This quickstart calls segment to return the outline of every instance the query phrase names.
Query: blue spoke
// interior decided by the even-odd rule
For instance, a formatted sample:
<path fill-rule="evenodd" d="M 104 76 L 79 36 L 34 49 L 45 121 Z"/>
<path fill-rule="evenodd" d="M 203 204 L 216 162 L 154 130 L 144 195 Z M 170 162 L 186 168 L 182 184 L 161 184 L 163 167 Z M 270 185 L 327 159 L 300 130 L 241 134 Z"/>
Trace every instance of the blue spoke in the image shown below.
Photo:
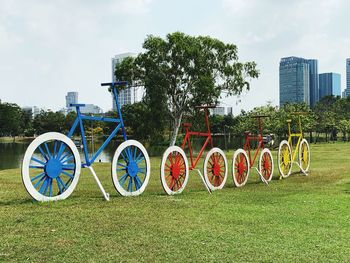
<path fill-rule="evenodd" d="M 43 176 L 34 186 L 34 188 L 37 188 L 39 186 L 40 182 L 42 182 L 46 177 L 47 176 Z"/>
<path fill-rule="evenodd" d="M 126 149 L 129 157 L 129 160 L 133 160 L 132 151 L 131 146 L 130 146 Z"/>
<path fill-rule="evenodd" d="M 54 144 L 53 156 L 55 159 L 57 147 L 57 142 L 55 139 Z"/>
<path fill-rule="evenodd" d="M 143 154 L 141 151 L 135 160 L 137 162 L 142 156 L 143 158 Z"/>
<path fill-rule="evenodd" d="M 142 184 L 142 183 L 138 176 L 135 176 L 134 181 L 135 179 L 136 190 L 139 190 L 141 188 Z"/>
<path fill-rule="evenodd" d="M 62 188 L 59 181 L 59 177 L 57 177 L 56 180 L 59 190 L 60 195 L 63 191 L 62 190 Z"/>
<path fill-rule="evenodd" d="M 126 172 L 123 176 L 121 176 L 120 180 L 119 178 L 119 183 L 123 186 L 124 185 L 128 175 Z"/>
<path fill-rule="evenodd" d="M 49 188 L 50 188 L 49 192 L 49 196 L 52 197 L 52 188 L 53 180 L 51 177 L 49 182 L 50 186 Z"/>
<path fill-rule="evenodd" d="M 137 161 L 136 162 L 136 163 L 140 163 L 142 161 L 146 159 L 143 157 Z"/>
<path fill-rule="evenodd" d="M 61 160 L 62 163 L 66 163 L 67 162 L 74 158 L 74 157 L 72 154 L 70 157 L 64 160 Z"/>
<path fill-rule="evenodd" d="M 128 185 L 128 191 L 131 192 L 132 192 L 132 178 L 130 177 Z"/>
<path fill-rule="evenodd" d="M 42 155 L 45 159 L 47 162 L 48 160 L 48 158 L 41 147 L 40 145 L 38 148 Z"/>
<path fill-rule="evenodd" d="M 137 149 L 138 149 L 135 145 L 134 147 L 134 160 L 136 159 Z"/>
<path fill-rule="evenodd" d="M 63 156 L 63 157 L 59 159 L 61 161 L 65 159 L 63 158 L 66 158 L 70 153 L 69 152 L 64 155 Z"/>
<path fill-rule="evenodd" d="M 44 177 L 45 176 L 45 172 L 42 173 L 38 175 L 37 175 L 31 179 L 32 182 L 41 177 Z"/>
<path fill-rule="evenodd" d="M 127 166 L 120 163 L 117 163 L 118 165 L 123 167 L 127 168 Z"/>
<path fill-rule="evenodd" d="M 63 190 L 69 189 L 68 188 L 67 186 L 60 177 L 57 177 L 57 178 L 60 182 L 64 188 Z"/>
<path fill-rule="evenodd" d="M 44 144 L 48 155 L 51 160 L 52 156 L 50 152 L 46 142 Z"/>
<path fill-rule="evenodd" d="M 46 177 L 41 186 L 39 190 L 40 193 L 44 195 L 44 191 L 47 187 L 46 188 L 47 184 L 47 177 Z"/>
<path fill-rule="evenodd" d="M 75 170 L 75 164 L 65 164 L 67 165 L 62 165 L 62 169 L 65 170 Z"/>
<path fill-rule="evenodd" d="M 146 174 L 146 168 L 138 168 L 138 173 Z"/>
<path fill-rule="evenodd" d="M 45 181 L 46 181 L 46 184 L 43 194 L 46 195 L 46 193 L 49 188 L 50 180 L 52 178 L 47 177 Z"/>
<path fill-rule="evenodd" d="M 117 171 L 126 171 L 127 168 L 118 168 Z"/>
<path fill-rule="evenodd" d="M 36 166 L 30 165 L 29 168 L 36 169 L 44 169 L 44 166 Z"/>
<path fill-rule="evenodd" d="M 70 174 L 64 171 L 62 171 L 62 173 L 71 178 L 74 178 L 73 174 Z M 67 181 L 67 183 L 68 183 L 68 182 Z"/>
<path fill-rule="evenodd" d="M 62 155 L 66 148 L 65 143 L 61 142 L 61 143 L 57 156 L 58 159 L 60 159 L 61 155 Z"/>
<path fill-rule="evenodd" d="M 46 164 L 43 162 L 39 160 L 34 157 L 33 157 L 30 159 L 36 162 L 45 166 Z"/>
<path fill-rule="evenodd" d="M 128 159 L 124 156 L 123 152 L 121 152 L 121 155 L 125 162 L 128 163 Z"/>

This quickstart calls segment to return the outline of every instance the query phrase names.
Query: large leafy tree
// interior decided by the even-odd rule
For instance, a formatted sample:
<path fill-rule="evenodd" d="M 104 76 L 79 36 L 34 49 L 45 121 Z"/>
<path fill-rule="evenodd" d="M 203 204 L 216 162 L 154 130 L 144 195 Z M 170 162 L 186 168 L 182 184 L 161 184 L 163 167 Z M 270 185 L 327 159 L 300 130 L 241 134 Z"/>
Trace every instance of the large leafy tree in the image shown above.
<path fill-rule="evenodd" d="M 20 135 L 23 131 L 23 112 L 21 108 L 16 104 L 12 103 L 0 103 L 0 136 L 16 136 Z"/>
<path fill-rule="evenodd" d="M 124 79 L 144 85 L 146 92 L 146 102 L 152 115 L 153 128 L 162 131 L 166 125 L 166 118 L 170 115 L 172 130 L 170 145 L 174 144 L 177 136 L 183 115 L 188 111 L 193 110 L 194 106 L 206 104 L 216 104 L 224 90 L 227 96 L 239 94 L 245 89 L 250 90 L 249 79 L 259 77 L 255 62 L 248 62 L 244 63 L 239 61 L 237 47 L 233 44 L 227 44 L 217 39 L 206 36 L 193 37 L 180 32 L 176 32 L 167 35 L 165 39 L 151 35 L 147 37 L 143 45 L 145 51 L 137 56 L 136 60 L 130 59 L 126 60 L 117 66 L 116 73 L 117 79 Z"/>

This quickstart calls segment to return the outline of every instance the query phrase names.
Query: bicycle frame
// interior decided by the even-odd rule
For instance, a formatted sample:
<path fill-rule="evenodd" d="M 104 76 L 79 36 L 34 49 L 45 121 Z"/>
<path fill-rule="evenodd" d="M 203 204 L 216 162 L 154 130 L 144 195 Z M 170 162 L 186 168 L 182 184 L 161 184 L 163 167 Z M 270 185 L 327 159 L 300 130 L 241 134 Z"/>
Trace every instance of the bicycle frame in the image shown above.
<path fill-rule="evenodd" d="M 83 145 L 83 149 L 85 158 L 85 163 L 82 163 L 82 167 L 89 167 L 96 159 L 99 155 L 105 148 L 111 140 L 117 133 L 121 128 L 122 132 L 123 138 L 126 142 L 127 138 L 124 123 L 122 117 L 120 106 L 118 100 L 118 94 L 115 83 L 111 83 L 112 87 L 112 90 L 116 103 L 118 115 L 119 118 L 101 117 L 89 116 L 81 114 L 80 107 L 86 106 L 83 104 L 71 104 L 71 106 L 76 107 L 77 116 L 67 136 L 71 138 L 79 124 L 79 129 L 81 133 L 81 137 Z M 84 127 L 83 122 L 84 120 L 95 121 L 111 122 L 117 125 L 111 133 L 90 159 L 86 140 Z M 108 84 L 102 84 L 102 86 L 106 86 Z"/>
<path fill-rule="evenodd" d="M 263 140 L 262 129 L 261 117 L 258 117 L 259 129 L 259 134 L 255 136 L 248 133 L 246 134 L 245 139 L 246 141 L 244 145 L 244 150 L 249 153 L 248 154 L 250 164 L 250 168 L 252 168 L 253 164 L 254 164 L 257 157 L 260 151 L 260 149 L 264 148 L 264 144 Z M 251 153 L 250 142 L 253 141 L 258 141 L 258 145 L 253 158 L 252 159 Z"/>
<path fill-rule="evenodd" d="M 207 129 L 207 132 L 197 132 L 189 131 L 189 127 L 185 126 L 186 131 L 184 139 L 181 148 L 184 149 L 187 143 L 189 150 L 190 154 L 191 166 L 190 168 L 191 170 L 195 168 L 204 151 L 209 143 L 210 143 L 211 148 L 213 148 L 212 136 L 211 135 L 208 117 L 208 108 L 210 107 L 200 107 L 204 109 L 205 115 L 205 121 Z M 204 144 L 203 144 L 199 153 L 195 159 L 193 158 L 193 154 L 192 147 L 190 139 L 191 139 L 191 136 L 204 137 L 206 137 Z"/>
<path fill-rule="evenodd" d="M 300 115 L 298 116 L 299 132 L 297 133 L 292 133 L 291 130 L 291 121 L 288 121 L 288 135 L 289 133 L 288 140 L 288 144 L 290 145 L 292 153 L 292 162 L 294 162 L 296 158 L 297 154 L 299 150 L 299 146 L 303 138 L 303 134 L 301 124 L 301 117 Z M 298 139 L 294 152 L 293 151 L 293 143 L 292 139 L 293 137 L 297 137 Z"/>

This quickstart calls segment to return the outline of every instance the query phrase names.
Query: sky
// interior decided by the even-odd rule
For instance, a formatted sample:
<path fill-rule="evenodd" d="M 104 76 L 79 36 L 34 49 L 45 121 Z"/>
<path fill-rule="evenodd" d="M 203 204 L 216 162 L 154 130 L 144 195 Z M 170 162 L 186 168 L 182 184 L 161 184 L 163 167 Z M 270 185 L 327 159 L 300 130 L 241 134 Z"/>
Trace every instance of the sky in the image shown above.
<path fill-rule="evenodd" d="M 79 91 L 79 103 L 91 103 L 99 106 L 105 111 L 112 108 L 111 95 L 99 83 L 111 81 L 112 76 L 111 59 L 114 55 L 127 52 L 142 53 L 142 44 L 147 35 L 164 37 L 169 33 L 179 31 L 192 35 L 206 35 L 217 38 L 224 42 L 236 44 L 238 48 L 238 54 L 241 61 L 256 61 L 260 74 L 259 78 L 251 81 L 251 90 L 245 92 L 239 97 L 222 98 L 223 106 L 232 106 L 235 113 L 270 103 L 277 106 L 279 102 L 279 62 L 282 57 L 293 56 L 318 59 L 319 73 L 334 72 L 341 74 L 342 91 L 345 87 L 345 60 L 350 57 L 350 1 L 342 0 L 299 0 L 291 1 L 269 0 L 106 0 L 58 0 L 54 1 L 34 0 L 0 0 L 0 99 L 4 102 L 12 102 L 22 106 L 37 106 L 48 109 L 59 110 L 65 106 L 65 96 L 68 91 Z"/>

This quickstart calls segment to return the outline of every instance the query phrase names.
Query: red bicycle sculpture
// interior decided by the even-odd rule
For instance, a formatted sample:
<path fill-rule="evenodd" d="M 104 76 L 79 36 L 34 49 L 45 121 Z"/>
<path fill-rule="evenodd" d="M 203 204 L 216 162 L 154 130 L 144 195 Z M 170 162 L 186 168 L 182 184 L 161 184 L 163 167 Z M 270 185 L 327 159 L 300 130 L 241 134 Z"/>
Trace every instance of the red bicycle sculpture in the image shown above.
<path fill-rule="evenodd" d="M 269 149 L 264 147 L 263 135 L 262 128 L 262 119 L 269 116 L 260 115 L 258 116 L 252 116 L 252 118 L 256 118 L 258 120 L 259 130 L 259 134 L 253 135 L 249 132 L 245 132 L 245 140 L 244 149 L 239 149 L 234 153 L 233 160 L 233 175 L 232 173 L 234 183 L 238 188 L 245 185 L 249 176 L 250 168 L 252 168 L 257 157 L 261 149 L 262 149 L 259 160 L 258 168 L 254 167 L 257 171 L 262 181 L 267 184 L 272 178 L 274 165 L 272 155 Z M 258 142 L 253 159 L 251 153 L 251 141 L 256 141 Z"/>
<path fill-rule="evenodd" d="M 170 195 L 181 193 L 186 186 L 189 176 L 189 170 L 197 170 L 209 193 L 213 190 L 222 189 L 227 179 L 227 160 L 223 151 L 218 148 L 213 148 L 213 144 L 208 117 L 209 108 L 215 108 L 215 106 L 197 106 L 196 108 L 204 111 L 206 128 L 208 130 L 204 132 L 190 131 L 191 123 L 183 123 L 183 127 L 185 128 L 185 136 L 181 148 L 177 146 L 171 146 L 164 152 L 161 164 L 161 172 L 160 174 L 162 186 L 165 192 Z M 206 138 L 196 158 L 194 158 L 191 142 L 191 136 L 202 137 Z M 210 144 L 211 149 L 207 154 L 204 163 L 204 179 L 201 173 L 196 167 L 204 151 Z M 187 144 L 191 163 L 190 167 L 184 150 Z"/>

